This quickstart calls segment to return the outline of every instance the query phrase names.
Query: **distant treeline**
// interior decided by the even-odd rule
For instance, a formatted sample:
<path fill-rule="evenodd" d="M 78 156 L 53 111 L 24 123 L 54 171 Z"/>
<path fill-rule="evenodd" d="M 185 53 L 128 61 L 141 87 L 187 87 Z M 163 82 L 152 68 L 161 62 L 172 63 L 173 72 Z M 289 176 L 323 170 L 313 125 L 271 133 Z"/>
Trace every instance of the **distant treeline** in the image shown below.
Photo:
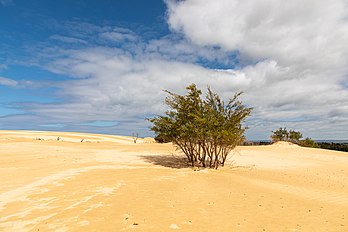
<path fill-rule="evenodd" d="M 325 142 L 318 142 L 320 143 L 316 143 L 318 144 L 320 148 L 325 149 L 341 151 L 348 152 L 348 143 L 341 143 Z"/>
<path fill-rule="evenodd" d="M 326 142 L 317 142 L 312 144 L 310 143 L 304 144 L 298 143 L 298 145 L 307 147 L 311 147 L 324 149 L 341 151 L 346 152 L 348 152 L 348 143 L 327 142 Z M 269 145 L 273 143 L 272 141 L 247 141 L 243 143 L 243 146 L 252 146 L 265 145 Z"/>
<path fill-rule="evenodd" d="M 244 146 L 253 146 L 266 145 L 270 145 L 274 142 L 268 141 L 246 141 L 241 145 Z"/>

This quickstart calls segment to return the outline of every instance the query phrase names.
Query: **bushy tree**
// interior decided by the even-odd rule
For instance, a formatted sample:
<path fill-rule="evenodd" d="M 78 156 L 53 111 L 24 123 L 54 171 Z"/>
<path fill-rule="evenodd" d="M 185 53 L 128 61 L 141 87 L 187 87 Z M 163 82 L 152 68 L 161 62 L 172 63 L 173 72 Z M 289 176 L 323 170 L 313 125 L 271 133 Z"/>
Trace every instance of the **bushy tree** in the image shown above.
<path fill-rule="evenodd" d="M 201 98 L 202 91 L 198 89 L 194 83 L 185 88 L 188 90 L 187 95 L 180 95 L 167 91 L 169 95 L 165 100 L 170 109 L 165 114 L 148 120 L 154 124 L 151 128 L 161 140 L 173 142 L 187 157 L 192 166 L 200 166 L 213 168 L 217 168 L 224 165 L 228 155 L 232 149 L 243 141 L 245 129 L 241 124 L 251 112 L 252 108 L 246 108 L 238 98 L 242 93 L 237 93 L 225 104 L 216 93 L 212 92 L 209 87 L 205 100 Z"/>
<path fill-rule="evenodd" d="M 288 139 L 289 141 L 294 143 L 298 143 L 302 137 L 302 134 L 298 131 L 290 130 L 288 135 Z"/>
<path fill-rule="evenodd" d="M 274 131 L 272 131 L 273 135 L 272 133 L 271 138 L 273 142 L 282 141 L 287 141 L 295 143 L 299 143 L 300 139 L 302 138 L 302 134 L 298 131 L 291 130 L 289 131 L 285 128 L 280 127 L 278 130 Z"/>
<path fill-rule="evenodd" d="M 289 135 L 289 133 L 286 128 L 280 128 L 275 131 L 272 131 L 273 135 L 272 133 L 271 138 L 273 142 L 284 141 L 288 141 Z"/>

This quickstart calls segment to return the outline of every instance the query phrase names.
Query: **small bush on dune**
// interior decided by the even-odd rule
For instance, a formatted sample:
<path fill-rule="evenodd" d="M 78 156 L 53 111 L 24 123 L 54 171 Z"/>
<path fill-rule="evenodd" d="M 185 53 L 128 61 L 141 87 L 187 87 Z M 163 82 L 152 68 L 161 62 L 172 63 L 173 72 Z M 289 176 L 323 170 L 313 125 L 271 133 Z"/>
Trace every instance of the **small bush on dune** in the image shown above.
<path fill-rule="evenodd" d="M 272 142 L 285 141 L 294 143 L 299 145 L 305 147 L 319 148 L 320 146 L 313 140 L 307 137 L 306 139 L 302 140 L 301 141 L 302 135 L 299 131 L 290 130 L 289 132 L 286 128 L 279 128 L 278 130 L 274 131 L 271 132 L 273 133 L 271 136 Z"/>
<path fill-rule="evenodd" d="M 288 131 L 286 128 L 282 128 L 282 127 L 276 130 L 277 131 L 272 131 L 273 134 L 271 136 L 272 142 L 285 141 L 295 143 L 299 143 L 300 139 L 302 138 L 302 134 L 300 132 L 292 130 Z"/>
<path fill-rule="evenodd" d="M 286 128 L 279 128 L 278 130 L 274 131 L 272 131 L 273 134 L 271 136 L 272 142 L 284 141 L 288 141 L 289 135 L 289 133 Z"/>
<path fill-rule="evenodd" d="M 187 87 L 187 94 L 182 96 L 168 91 L 169 96 L 165 99 L 165 103 L 169 106 L 170 110 L 166 111 L 164 116 L 159 116 L 148 120 L 154 124 L 151 128 L 156 134 L 157 141 L 173 142 L 177 147 L 183 151 L 192 166 L 200 166 L 213 168 L 217 168 L 224 165 L 228 155 L 233 148 L 244 141 L 244 132 L 246 128 L 243 128 L 241 124 L 251 112 L 252 108 L 246 108 L 238 98 L 242 93 L 237 93 L 225 104 L 216 93 L 212 92 L 209 87 L 205 100 L 201 98 L 202 91 L 197 89 L 196 85 L 192 84 Z"/>

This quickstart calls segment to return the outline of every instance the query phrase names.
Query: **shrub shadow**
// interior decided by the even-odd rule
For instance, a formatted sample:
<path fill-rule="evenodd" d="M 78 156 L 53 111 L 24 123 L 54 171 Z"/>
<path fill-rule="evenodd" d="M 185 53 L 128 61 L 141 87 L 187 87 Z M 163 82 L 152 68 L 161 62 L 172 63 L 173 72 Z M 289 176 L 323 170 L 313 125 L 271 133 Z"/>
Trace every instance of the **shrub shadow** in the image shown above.
<path fill-rule="evenodd" d="M 183 156 L 167 155 L 148 155 L 144 156 L 140 156 L 141 158 L 147 162 L 152 164 L 161 166 L 166 167 L 178 169 L 191 167 L 191 165 L 187 160 L 187 158 Z"/>

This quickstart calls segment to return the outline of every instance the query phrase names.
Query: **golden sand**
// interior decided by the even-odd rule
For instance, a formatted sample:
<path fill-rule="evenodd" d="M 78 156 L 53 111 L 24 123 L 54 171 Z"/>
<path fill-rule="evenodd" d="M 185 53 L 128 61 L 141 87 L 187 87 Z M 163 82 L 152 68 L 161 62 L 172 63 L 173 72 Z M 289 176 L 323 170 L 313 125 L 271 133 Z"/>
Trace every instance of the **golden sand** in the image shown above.
<path fill-rule="evenodd" d="M 0 131 L 0 231 L 193 231 L 348 231 L 348 153 L 299 147 L 291 144 L 281 143 L 269 146 L 237 147 L 228 161 L 227 166 L 218 170 L 204 170 L 194 171 L 186 165 L 182 157 L 170 144 L 156 144 L 150 139 L 139 139 L 135 145 L 131 137 L 75 133 L 16 131 Z"/>

